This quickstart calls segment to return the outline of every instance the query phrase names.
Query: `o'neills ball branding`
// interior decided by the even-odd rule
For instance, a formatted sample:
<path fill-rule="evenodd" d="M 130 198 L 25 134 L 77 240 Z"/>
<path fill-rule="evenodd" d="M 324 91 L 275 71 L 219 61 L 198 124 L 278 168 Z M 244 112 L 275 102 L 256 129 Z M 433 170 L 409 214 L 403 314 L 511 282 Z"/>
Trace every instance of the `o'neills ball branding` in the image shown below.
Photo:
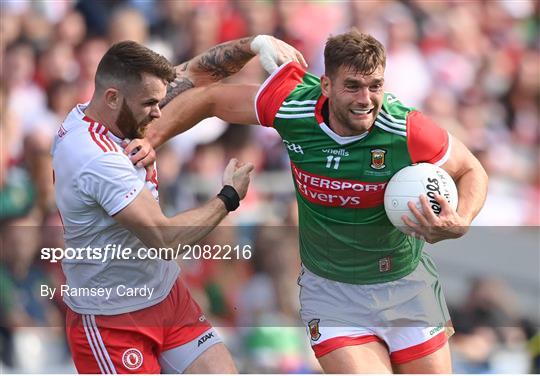
<path fill-rule="evenodd" d="M 431 208 L 436 215 L 439 215 L 441 211 L 441 205 L 436 201 L 435 196 L 437 194 L 442 195 L 449 203 L 451 196 L 448 187 L 449 183 L 446 176 L 436 171 L 435 176 L 429 177 L 426 180 L 425 188 L 429 203 Z"/>

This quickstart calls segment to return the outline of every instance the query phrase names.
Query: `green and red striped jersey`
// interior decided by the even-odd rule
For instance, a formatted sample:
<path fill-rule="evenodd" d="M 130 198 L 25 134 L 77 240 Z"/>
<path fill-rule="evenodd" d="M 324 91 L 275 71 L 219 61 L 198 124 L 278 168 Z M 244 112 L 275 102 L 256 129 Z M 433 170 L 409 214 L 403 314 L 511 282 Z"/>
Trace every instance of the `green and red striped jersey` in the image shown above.
<path fill-rule="evenodd" d="M 301 261 L 310 271 L 325 278 L 347 283 L 364 284 L 387 282 L 401 278 L 415 269 L 421 256 L 423 242 L 402 233 L 392 226 L 385 213 L 383 202 L 385 186 L 392 175 L 400 169 L 413 163 L 424 162 L 442 165 L 448 157 L 450 149 L 450 135 L 421 113 L 403 105 L 393 94 L 385 93 L 383 104 L 374 124 L 367 133 L 356 136 L 343 137 L 333 132 L 324 121 L 322 110 L 328 98 L 322 95 L 319 78 L 305 71 L 296 63 L 291 62 L 281 67 L 262 84 L 255 101 L 256 111 L 260 124 L 275 128 L 282 138 L 289 156 L 298 205 Z"/>

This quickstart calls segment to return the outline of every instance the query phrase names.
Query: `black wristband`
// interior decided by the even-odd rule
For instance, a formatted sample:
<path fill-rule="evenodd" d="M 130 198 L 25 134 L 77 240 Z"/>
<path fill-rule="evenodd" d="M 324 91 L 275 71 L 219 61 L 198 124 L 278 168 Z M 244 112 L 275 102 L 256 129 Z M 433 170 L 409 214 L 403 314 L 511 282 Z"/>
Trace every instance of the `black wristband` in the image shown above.
<path fill-rule="evenodd" d="M 240 202 L 240 198 L 235 188 L 229 185 L 225 185 L 222 189 L 218 194 L 217 197 L 223 201 L 227 210 L 230 212 L 236 210 L 239 206 Z"/>

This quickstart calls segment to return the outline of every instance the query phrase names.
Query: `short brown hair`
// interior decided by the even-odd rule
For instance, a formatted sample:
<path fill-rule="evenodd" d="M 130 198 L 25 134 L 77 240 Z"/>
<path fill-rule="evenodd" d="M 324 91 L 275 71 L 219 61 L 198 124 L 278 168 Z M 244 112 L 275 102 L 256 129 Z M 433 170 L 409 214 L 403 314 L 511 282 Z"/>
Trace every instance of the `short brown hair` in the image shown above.
<path fill-rule="evenodd" d="M 109 85 L 113 84 L 122 85 L 133 83 L 141 80 L 143 72 L 159 77 L 168 83 L 175 79 L 175 70 L 171 63 L 163 56 L 134 41 L 122 41 L 111 46 L 101 60 L 96 71 L 95 82 L 96 89 L 104 89 Z"/>
<path fill-rule="evenodd" d="M 361 33 L 354 28 L 349 32 L 328 38 L 324 51 L 325 65 L 325 74 L 330 77 L 334 75 L 341 66 L 354 69 L 358 72 L 368 75 L 374 72 L 378 66 L 385 67 L 386 61 L 386 56 L 384 48 L 381 43 L 369 34 Z"/>

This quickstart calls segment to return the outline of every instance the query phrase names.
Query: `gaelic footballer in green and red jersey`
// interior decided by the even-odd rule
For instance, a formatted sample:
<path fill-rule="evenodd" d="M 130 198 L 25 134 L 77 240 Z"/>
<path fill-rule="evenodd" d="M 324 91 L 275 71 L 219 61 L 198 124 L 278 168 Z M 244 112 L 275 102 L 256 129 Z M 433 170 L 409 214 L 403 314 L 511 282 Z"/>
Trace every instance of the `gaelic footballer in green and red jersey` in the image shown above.
<path fill-rule="evenodd" d="M 393 94 L 385 93 L 382 107 L 372 127 L 366 133 L 356 136 L 342 137 L 333 132 L 327 124 L 328 102 L 322 94 L 319 78 L 307 72 L 297 63 L 291 62 L 282 66 L 263 83 L 256 97 L 256 112 L 260 124 L 275 128 L 282 138 L 288 153 L 298 201 L 300 232 L 300 250 L 302 262 L 307 269 L 322 277 L 341 282 L 356 284 L 368 284 L 392 281 L 406 276 L 416 268 L 420 260 L 423 242 L 403 234 L 392 226 L 385 213 L 383 201 L 385 187 L 392 175 L 403 167 L 416 163 L 425 162 L 440 165 L 447 160 L 451 146 L 449 135 L 420 112 L 405 106 Z"/>

